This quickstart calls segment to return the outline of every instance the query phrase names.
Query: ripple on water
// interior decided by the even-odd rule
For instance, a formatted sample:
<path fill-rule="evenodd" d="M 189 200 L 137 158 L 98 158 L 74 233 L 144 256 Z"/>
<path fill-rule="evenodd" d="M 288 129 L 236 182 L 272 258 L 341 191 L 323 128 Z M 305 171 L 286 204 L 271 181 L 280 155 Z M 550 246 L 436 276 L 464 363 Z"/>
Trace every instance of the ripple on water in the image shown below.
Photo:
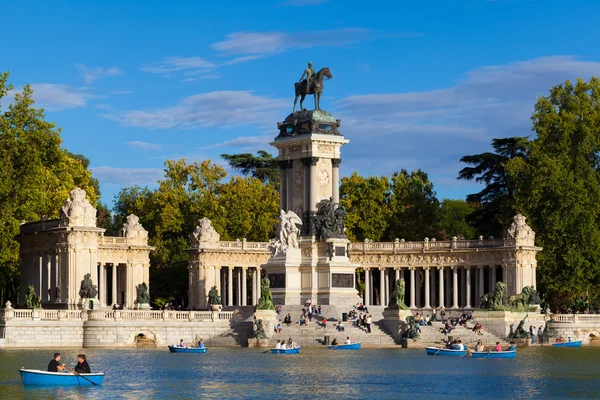
<path fill-rule="evenodd" d="M 438 398 L 450 399 L 471 397 L 484 398 L 570 398 L 577 397 L 600 398 L 600 367 L 597 361 L 600 357 L 600 348 L 562 349 L 545 348 L 521 349 L 516 360 L 494 360 L 427 356 L 424 350 L 380 349 L 363 349 L 359 351 L 329 351 L 324 348 L 303 348 L 300 355 L 276 355 L 253 349 L 211 348 L 207 354 L 170 354 L 167 349 L 116 349 L 112 350 L 86 349 L 63 349 L 63 361 L 74 366 L 76 354 L 85 351 L 93 369 L 107 372 L 102 387 L 44 388 L 26 388 L 22 386 L 18 372 L 19 367 L 44 368 L 54 351 L 38 350 L 0 350 L 0 382 L 3 399 L 22 398 L 99 399 L 126 398 L 246 398 L 401 398 L 426 395 L 427 399 Z"/>

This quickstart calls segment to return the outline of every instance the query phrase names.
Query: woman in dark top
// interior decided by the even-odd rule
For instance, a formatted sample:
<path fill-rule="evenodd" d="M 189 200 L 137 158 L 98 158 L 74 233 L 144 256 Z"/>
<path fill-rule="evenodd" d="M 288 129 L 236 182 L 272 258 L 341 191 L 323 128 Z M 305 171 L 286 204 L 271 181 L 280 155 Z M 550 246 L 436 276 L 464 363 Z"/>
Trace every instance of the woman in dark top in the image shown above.
<path fill-rule="evenodd" d="M 78 373 L 91 373 L 90 367 L 88 363 L 84 354 L 79 354 L 78 357 L 78 364 L 74 367 L 74 371 Z"/>

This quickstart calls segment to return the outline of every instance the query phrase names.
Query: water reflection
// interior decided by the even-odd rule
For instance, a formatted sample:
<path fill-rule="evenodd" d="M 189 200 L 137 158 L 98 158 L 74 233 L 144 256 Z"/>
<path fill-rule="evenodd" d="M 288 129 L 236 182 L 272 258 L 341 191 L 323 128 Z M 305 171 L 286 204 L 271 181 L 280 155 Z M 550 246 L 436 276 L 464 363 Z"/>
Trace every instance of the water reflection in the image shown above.
<path fill-rule="evenodd" d="M 363 349 L 357 352 L 329 351 L 324 348 L 303 349 L 301 355 L 275 355 L 252 349 L 211 349 L 205 354 L 171 354 L 165 349 L 143 349 L 95 350 L 63 349 L 63 361 L 74 366 L 76 353 L 85 352 L 94 371 L 104 371 L 107 375 L 101 387 L 39 388 L 23 387 L 18 372 L 18 367 L 45 368 L 54 350 L 0 350 L 0 392 L 3 399 L 16 398 L 70 398 L 74 399 L 149 398 L 333 398 L 400 398 L 418 396 L 430 398 L 460 398 L 476 396 L 480 398 L 568 398 L 577 397 L 600 398 L 600 380 L 596 379 L 600 372 L 597 361 L 600 355 L 600 348 L 560 349 L 547 348 L 521 349 L 516 360 L 506 360 L 436 357 L 426 356 L 424 350 L 378 349 Z"/>

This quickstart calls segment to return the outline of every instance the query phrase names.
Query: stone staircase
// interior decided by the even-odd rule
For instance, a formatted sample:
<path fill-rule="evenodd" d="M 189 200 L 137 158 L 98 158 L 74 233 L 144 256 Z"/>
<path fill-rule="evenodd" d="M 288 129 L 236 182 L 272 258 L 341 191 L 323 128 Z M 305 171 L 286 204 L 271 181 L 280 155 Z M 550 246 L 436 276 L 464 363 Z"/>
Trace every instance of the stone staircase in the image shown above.
<path fill-rule="evenodd" d="M 477 341 L 481 341 L 485 345 L 491 345 L 497 342 L 505 343 L 505 339 L 499 337 L 489 332 L 483 327 L 483 335 L 479 335 L 470 328 L 469 329 L 458 325 L 447 335 L 440 332 L 444 325 L 440 322 L 432 322 L 432 326 L 420 326 L 421 334 L 418 341 L 419 341 L 426 345 L 433 344 L 439 344 L 443 341 L 447 340 L 448 336 L 452 336 L 454 338 L 459 337 L 464 344 L 469 344 L 470 347 L 474 347 L 474 345 Z M 474 326 L 475 321 L 471 320 L 468 325 L 470 327 Z"/>
<path fill-rule="evenodd" d="M 218 336 L 214 336 L 209 338 L 205 338 L 206 347 L 244 347 L 248 345 L 248 338 L 253 335 L 253 324 L 254 306 L 239 306 L 237 307 L 225 307 L 222 311 L 232 311 L 236 312 L 234 318 L 231 322 L 231 328 L 229 332 Z M 195 341 L 199 340 L 200 336 L 196 334 Z"/>
<path fill-rule="evenodd" d="M 367 333 L 365 329 L 355 326 L 354 321 L 347 321 L 343 323 L 345 328 L 345 332 L 337 332 L 337 323 L 342 319 L 342 311 L 338 310 L 336 306 L 322 306 L 322 315 L 313 316 L 312 320 L 308 326 L 300 326 L 298 322 L 303 306 L 288 305 L 283 307 L 282 312 L 278 315 L 278 319 L 281 323 L 283 328 L 280 334 L 275 333 L 271 339 L 270 343 L 274 346 L 277 340 L 286 340 L 291 337 L 293 341 L 302 346 L 314 346 L 325 345 L 326 341 L 325 337 L 328 336 L 331 342 L 335 337 L 341 344 L 348 336 L 354 342 L 359 342 L 366 347 L 371 346 L 395 346 L 397 344 L 392 336 L 385 328 L 381 320 L 381 311 L 373 313 L 370 309 L 374 322 L 371 326 L 371 333 Z M 288 313 L 291 315 L 293 324 L 289 326 L 283 324 L 283 320 Z M 326 328 L 322 328 L 319 323 L 324 317 L 328 320 Z"/>

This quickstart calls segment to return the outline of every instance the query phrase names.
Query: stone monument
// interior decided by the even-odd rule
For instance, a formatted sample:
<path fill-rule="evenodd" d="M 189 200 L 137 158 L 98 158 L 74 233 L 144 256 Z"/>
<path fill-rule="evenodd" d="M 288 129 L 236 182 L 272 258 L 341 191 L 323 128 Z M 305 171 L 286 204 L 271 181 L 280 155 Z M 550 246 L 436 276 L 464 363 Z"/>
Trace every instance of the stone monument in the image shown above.
<path fill-rule="evenodd" d="M 150 297 L 148 291 L 148 287 L 146 283 L 142 282 L 141 284 L 137 285 L 136 290 L 136 302 L 138 309 L 149 309 L 151 308 L 149 303 L 150 299 Z"/>
<path fill-rule="evenodd" d="M 281 171 L 279 240 L 272 243 L 272 257 L 262 267 L 270 279 L 274 303 L 301 305 L 308 298 L 312 298 L 313 304 L 338 305 L 346 309 L 360 301 L 355 285 L 355 270 L 358 265 L 349 262 L 347 250 L 349 242 L 344 233 L 344 208 L 339 205 L 339 182 L 340 148 L 348 142 L 339 131 L 341 121 L 320 108 L 319 98 L 323 88 L 323 80 L 332 77 L 330 70 L 325 67 L 315 73 L 309 71 L 307 80 L 295 85 L 296 95 L 315 94 L 315 109 L 295 111 L 278 124 L 279 133 L 271 144 L 278 149 L 278 159 Z"/>

